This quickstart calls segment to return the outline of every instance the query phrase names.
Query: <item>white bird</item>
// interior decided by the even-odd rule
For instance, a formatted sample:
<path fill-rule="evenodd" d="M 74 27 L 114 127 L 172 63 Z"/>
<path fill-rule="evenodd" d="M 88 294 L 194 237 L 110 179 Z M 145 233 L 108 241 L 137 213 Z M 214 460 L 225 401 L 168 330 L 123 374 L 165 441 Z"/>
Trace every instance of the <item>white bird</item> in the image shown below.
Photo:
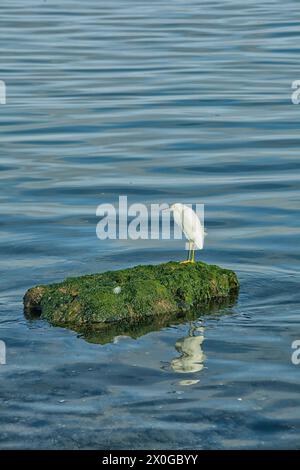
<path fill-rule="evenodd" d="M 175 221 L 180 227 L 189 242 L 189 248 L 188 259 L 181 263 L 195 263 L 195 246 L 199 249 L 203 249 L 204 243 L 204 238 L 206 234 L 199 218 L 195 211 L 190 207 L 181 203 L 173 203 L 169 209 L 162 209 L 172 212 Z"/>

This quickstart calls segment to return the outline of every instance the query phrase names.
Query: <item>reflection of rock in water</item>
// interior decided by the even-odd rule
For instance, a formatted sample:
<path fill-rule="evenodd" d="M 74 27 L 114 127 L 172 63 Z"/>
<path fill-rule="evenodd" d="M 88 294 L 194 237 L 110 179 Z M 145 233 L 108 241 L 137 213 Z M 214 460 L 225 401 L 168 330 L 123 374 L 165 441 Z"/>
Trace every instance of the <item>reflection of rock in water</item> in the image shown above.
<path fill-rule="evenodd" d="M 177 341 L 175 346 L 177 351 L 182 355 L 178 358 L 176 358 L 171 361 L 171 365 L 172 369 L 176 372 L 183 373 L 192 373 L 200 371 L 203 369 L 204 365 L 205 356 L 202 350 L 201 346 L 204 339 L 203 333 L 205 328 L 196 326 L 191 327 L 189 332 L 189 336 L 183 338 Z"/>

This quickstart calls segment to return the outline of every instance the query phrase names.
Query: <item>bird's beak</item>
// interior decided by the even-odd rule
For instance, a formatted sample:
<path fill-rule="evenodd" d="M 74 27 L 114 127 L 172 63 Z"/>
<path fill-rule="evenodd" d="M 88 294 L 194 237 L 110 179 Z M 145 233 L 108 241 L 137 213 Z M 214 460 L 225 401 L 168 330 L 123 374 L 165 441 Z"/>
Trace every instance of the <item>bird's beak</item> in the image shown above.
<path fill-rule="evenodd" d="M 170 212 L 171 210 L 171 208 L 166 208 L 161 210 L 163 212 Z"/>

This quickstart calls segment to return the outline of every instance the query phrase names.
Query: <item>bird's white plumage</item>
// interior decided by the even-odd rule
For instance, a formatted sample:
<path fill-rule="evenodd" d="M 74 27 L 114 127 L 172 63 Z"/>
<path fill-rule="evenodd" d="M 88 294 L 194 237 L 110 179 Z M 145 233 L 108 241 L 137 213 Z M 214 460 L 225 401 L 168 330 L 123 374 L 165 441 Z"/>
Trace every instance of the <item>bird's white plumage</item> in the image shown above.
<path fill-rule="evenodd" d="M 204 239 L 205 233 L 204 228 L 198 216 L 194 210 L 188 206 L 181 203 L 176 203 L 171 205 L 170 209 L 173 213 L 174 219 L 176 223 L 180 226 L 187 239 L 191 242 L 195 244 L 198 249 L 203 249 L 204 243 Z"/>

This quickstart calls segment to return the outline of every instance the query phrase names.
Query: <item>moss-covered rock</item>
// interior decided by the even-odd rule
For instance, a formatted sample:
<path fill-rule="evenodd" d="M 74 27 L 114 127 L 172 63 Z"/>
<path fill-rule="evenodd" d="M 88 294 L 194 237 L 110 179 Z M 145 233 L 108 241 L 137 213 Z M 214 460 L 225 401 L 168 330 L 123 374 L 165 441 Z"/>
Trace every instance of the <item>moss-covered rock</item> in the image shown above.
<path fill-rule="evenodd" d="M 142 325 L 147 329 L 151 325 L 166 324 L 169 320 L 184 316 L 194 315 L 199 309 L 236 296 L 238 289 L 238 282 L 236 274 L 229 270 L 200 262 L 186 265 L 174 262 L 157 265 L 138 266 L 124 270 L 114 271 L 71 278 L 59 283 L 34 287 L 28 290 L 24 297 L 24 307 L 26 316 L 30 318 L 39 317 L 48 321 L 55 326 L 65 326 L 75 330 L 88 332 L 92 336 L 91 332 L 99 331 L 110 337 L 115 334 L 126 334 Z"/>

